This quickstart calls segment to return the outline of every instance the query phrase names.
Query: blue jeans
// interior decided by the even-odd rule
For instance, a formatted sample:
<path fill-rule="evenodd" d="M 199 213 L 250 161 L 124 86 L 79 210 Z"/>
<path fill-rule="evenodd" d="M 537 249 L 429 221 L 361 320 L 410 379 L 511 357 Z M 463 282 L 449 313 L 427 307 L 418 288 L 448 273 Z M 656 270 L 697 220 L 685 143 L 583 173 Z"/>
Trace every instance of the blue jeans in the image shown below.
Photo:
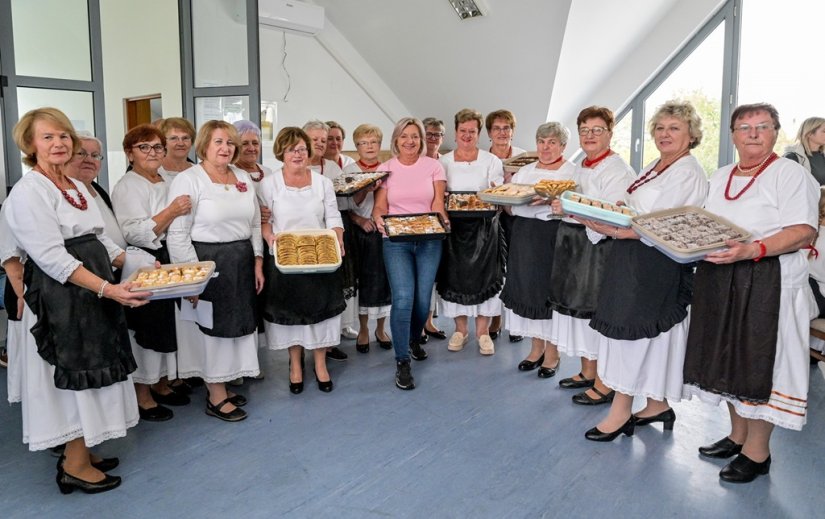
<path fill-rule="evenodd" d="M 442 252 L 442 242 L 438 240 L 429 240 L 405 242 L 392 242 L 388 239 L 384 239 L 383 244 L 384 263 L 392 293 L 392 302 L 390 324 L 396 361 L 409 360 L 409 344 L 411 336 L 417 340 L 422 333 L 429 311 L 431 295 Z"/>

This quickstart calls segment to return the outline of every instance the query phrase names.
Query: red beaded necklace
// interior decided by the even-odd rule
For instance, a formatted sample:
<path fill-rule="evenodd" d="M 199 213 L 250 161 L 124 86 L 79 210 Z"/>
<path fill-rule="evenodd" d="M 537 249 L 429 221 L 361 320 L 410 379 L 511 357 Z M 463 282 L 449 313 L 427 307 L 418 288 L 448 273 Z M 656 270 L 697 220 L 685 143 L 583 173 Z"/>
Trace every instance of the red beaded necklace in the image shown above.
<path fill-rule="evenodd" d="M 538 163 L 543 166 L 551 166 L 562 161 L 563 160 L 563 156 L 559 156 L 557 159 L 549 163 L 544 163 L 539 160 Z"/>
<path fill-rule="evenodd" d="M 582 165 L 586 168 L 592 169 L 594 167 L 606 158 L 613 152 L 609 147 L 603 154 L 599 156 L 594 159 L 590 160 L 586 158 L 582 161 Z"/>
<path fill-rule="evenodd" d="M 73 182 L 71 178 L 65 177 L 74 190 L 78 192 L 79 203 L 72 198 L 66 190 L 61 188 L 56 181 L 40 169 L 34 168 L 37 171 L 43 175 L 51 181 L 70 205 L 82 211 L 86 210 L 89 207 L 86 199 L 82 193 Z"/>
<path fill-rule="evenodd" d="M 741 172 L 748 172 L 753 171 L 753 168 L 741 168 L 741 164 L 737 164 L 735 168 L 732 168 L 726 185 L 725 196 L 726 200 L 734 201 L 740 198 L 755 182 L 758 176 L 768 168 L 778 157 L 777 153 L 772 153 L 758 166 L 758 169 L 745 186 L 739 193 L 731 197 L 730 190 L 734 174 L 734 170 L 738 169 Z"/>
<path fill-rule="evenodd" d="M 373 164 L 368 164 L 364 163 L 360 158 L 357 162 L 358 166 L 363 170 L 361 171 L 374 171 L 380 163 L 381 162 L 377 162 Z"/>
<path fill-rule="evenodd" d="M 657 162 L 655 166 L 634 182 L 630 186 L 627 190 L 627 194 L 631 194 L 636 190 L 643 185 L 659 177 L 673 164 L 691 152 L 685 151 L 674 160 L 658 171 L 655 170 L 661 163 L 661 159 Z"/>
<path fill-rule="evenodd" d="M 257 182 L 261 182 L 264 177 L 264 172 L 256 163 L 255 166 L 259 173 L 259 176 L 256 178 L 252 172 L 249 172 L 249 175 L 252 181 Z"/>

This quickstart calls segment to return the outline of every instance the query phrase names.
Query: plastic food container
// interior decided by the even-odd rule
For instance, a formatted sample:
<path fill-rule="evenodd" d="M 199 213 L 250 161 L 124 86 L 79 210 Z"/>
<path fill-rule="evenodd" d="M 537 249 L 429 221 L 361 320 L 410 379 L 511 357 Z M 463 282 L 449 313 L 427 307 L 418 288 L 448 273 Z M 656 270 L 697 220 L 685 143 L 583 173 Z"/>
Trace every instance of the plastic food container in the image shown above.
<path fill-rule="evenodd" d="M 488 209 L 462 209 L 450 208 L 450 202 L 454 195 L 477 195 L 477 193 L 473 191 L 454 191 L 452 192 L 446 193 L 446 207 L 451 218 L 472 217 L 493 217 L 497 212 L 497 208 L 493 205 Z"/>
<path fill-rule="evenodd" d="M 371 171 L 373 172 L 351 173 L 345 173 L 333 180 L 336 196 L 343 197 L 350 197 L 363 190 L 389 175 L 389 171 Z"/>
<path fill-rule="evenodd" d="M 445 223 L 440 213 L 433 212 L 427 213 L 419 213 L 400 215 L 384 215 L 383 217 L 386 234 L 389 240 L 395 242 L 401 242 L 425 240 L 440 240 L 445 238 L 449 233 L 449 229 Z M 397 228 L 404 220 L 412 217 L 425 216 L 425 215 L 436 217 L 441 228 L 441 232 L 422 233 L 407 233 L 403 231 L 394 232 L 393 225 Z"/>
<path fill-rule="evenodd" d="M 752 236 L 749 232 L 721 217 L 701 208 L 692 206 L 683 207 L 659 211 L 632 218 L 632 227 L 642 238 L 674 261 L 681 263 L 690 263 L 703 260 L 706 255 L 726 248 L 725 237 L 738 241 L 746 241 Z M 680 247 L 675 245 L 664 237 L 674 235 L 674 233 L 691 234 L 696 237 L 686 239 L 700 241 L 701 245 Z M 674 217 L 691 214 L 696 215 L 697 219 L 671 225 L 667 225 L 668 221 Z M 661 226 L 653 229 L 652 222 L 658 222 Z M 698 223 L 699 222 L 708 222 L 712 229 Z"/>
<path fill-rule="evenodd" d="M 342 260 L 338 243 L 337 235 L 334 230 L 328 229 L 307 229 L 303 230 L 285 231 L 277 234 L 273 245 L 272 253 L 274 256 L 276 269 L 285 274 L 329 273 L 335 271 L 341 266 Z M 297 236 L 307 235 L 311 236 L 328 235 L 335 239 L 337 261 L 334 263 L 329 263 L 310 265 L 282 265 L 278 260 L 278 237 L 285 234 L 291 234 Z"/>
<path fill-rule="evenodd" d="M 564 213 L 573 215 L 611 225 L 622 227 L 630 227 L 632 218 L 639 213 L 632 208 L 624 206 L 631 214 L 624 214 L 573 200 L 578 197 L 606 205 L 615 206 L 615 202 L 608 201 L 584 195 L 570 191 L 565 191 L 560 197 Z"/>
<path fill-rule="evenodd" d="M 513 183 L 509 184 L 505 184 L 502 186 L 520 186 L 524 189 L 524 193 L 519 195 L 509 195 L 489 192 L 494 188 L 486 189 L 478 192 L 478 195 L 481 200 L 499 205 L 523 205 L 531 202 L 536 194 L 531 184 L 518 184 Z"/>
<path fill-rule="evenodd" d="M 212 261 L 199 261 L 161 265 L 160 270 L 169 270 L 181 268 L 196 267 L 196 268 L 207 267 L 208 269 L 205 279 L 195 282 L 182 282 L 156 287 L 146 287 L 146 288 L 134 286 L 130 289 L 130 292 L 151 292 L 150 300 L 155 300 L 170 299 L 196 296 L 201 294 L 205 289 L 209 281 L 218 275 L 215 271 L 217 265 Z M 157 270 L 154 266 L 137 268 L 124 282 L 134 282 L 141 272 L 149 272 Z"/>
<path fill-rule="evenodd" d="M 505 172 L 513 174 L 517 172 L 522 167 L 532 163 L 538 161 L 538 156 L 536 152 L 525 152 L 503 161 L 503 168 Z"/>

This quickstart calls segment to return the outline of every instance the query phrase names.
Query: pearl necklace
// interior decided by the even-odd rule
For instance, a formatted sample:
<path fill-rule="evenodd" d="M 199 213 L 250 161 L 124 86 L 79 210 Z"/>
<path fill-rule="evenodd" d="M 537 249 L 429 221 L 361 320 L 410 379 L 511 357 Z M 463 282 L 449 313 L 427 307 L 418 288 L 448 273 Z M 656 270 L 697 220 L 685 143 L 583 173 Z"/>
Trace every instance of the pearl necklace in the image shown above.
<path fill-rule="evenodd" d="M 753 168 L 741 169 L 739 163 L 735 168 L 731 168 L 724 195 L 727 201 L 734 201 L 740 198 L 755 182 L 758 176 L 768 168 L 773 162 L 779 158 L 776 153 L 772 153 L 758 165 L 758 169 Z M 730 195 L 730 190 L 734 173 L 736 169 L 744 173 L 748 173 L 756 171 L 750 180 L 740 192 L 734 196 Z"/>

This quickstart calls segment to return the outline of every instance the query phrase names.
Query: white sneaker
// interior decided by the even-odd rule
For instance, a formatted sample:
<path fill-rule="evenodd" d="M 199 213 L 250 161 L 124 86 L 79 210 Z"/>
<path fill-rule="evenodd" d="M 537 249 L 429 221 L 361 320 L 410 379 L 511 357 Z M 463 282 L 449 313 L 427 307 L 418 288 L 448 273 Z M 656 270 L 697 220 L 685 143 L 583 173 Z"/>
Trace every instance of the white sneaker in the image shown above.
<path fill-rule="evenodd" d="M 461 351 L 467 343 L 469 339 L 469 334 L 465 335 L 459 332 L 455 332 L 451 337 L 448 344 L 448 350 L 456 352 Z"/>
<path fill-rule="evenodd" d="M 358 335 L 358 332 L 348 325 L 347 327 L 344 327 L 341 331 L 341 336 L 347 339 L 356 339 Z"/>
<path fill-rule="evenodd" d="M 485 334 L 480 337 L 478 341 L 479 343 L 479 350 L 482 355 L 494 355 L 495 351 L 495 346 L 493 341 L 490 336 Z"/>

